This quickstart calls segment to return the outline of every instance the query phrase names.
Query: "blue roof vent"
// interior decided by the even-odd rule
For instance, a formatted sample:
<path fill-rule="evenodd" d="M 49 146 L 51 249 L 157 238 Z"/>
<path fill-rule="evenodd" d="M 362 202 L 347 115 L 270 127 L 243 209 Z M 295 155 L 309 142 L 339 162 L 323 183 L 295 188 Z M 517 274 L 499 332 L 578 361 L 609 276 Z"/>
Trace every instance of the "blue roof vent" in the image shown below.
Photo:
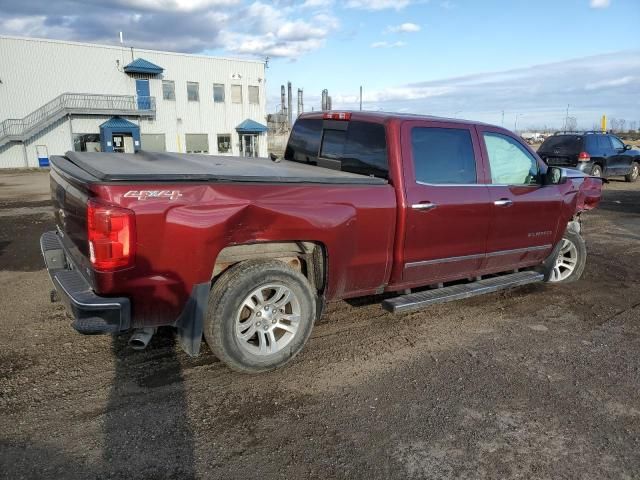
<path fill-rule="evenodd" d="M 267 127 L 255 121 L 250 119 L 246 119 L 240 124 L 236 128 L 237 133 L 262 133 L 268 131 Z"/>
<path fill-rule="evenodd" d="M 162 73 L 164 69 L 142 58 L 138 58 L 133 61 L 124 67 L 124 72 L 129 73 L 139 73 L 146 74 L 157 75 Z"/>

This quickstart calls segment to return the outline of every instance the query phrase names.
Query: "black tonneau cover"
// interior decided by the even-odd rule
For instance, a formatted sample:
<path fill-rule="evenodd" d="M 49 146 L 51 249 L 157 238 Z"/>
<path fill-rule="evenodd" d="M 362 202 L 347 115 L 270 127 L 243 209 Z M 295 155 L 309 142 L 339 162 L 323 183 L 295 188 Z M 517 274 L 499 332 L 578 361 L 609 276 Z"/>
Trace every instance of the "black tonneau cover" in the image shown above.
<path fill-rule="evenodd" d="M 140 181 L 144 182 L 165 181 L 202 181 L 280 183 L 362 184 L 374 185 L 388 183 L 383 179 L 345 172 L 283 160 L 277 163 L 265 158 L 255 158 L 174 153 L 161 153 L 141 151 L 135 154 L 80 152 L 67 152 L 64 157 L 52 157 L 52 164 L 64 170 L 65 162 L 70 162 L 88 173 L 98 181 L 106 182 L 119 181 Z"/>

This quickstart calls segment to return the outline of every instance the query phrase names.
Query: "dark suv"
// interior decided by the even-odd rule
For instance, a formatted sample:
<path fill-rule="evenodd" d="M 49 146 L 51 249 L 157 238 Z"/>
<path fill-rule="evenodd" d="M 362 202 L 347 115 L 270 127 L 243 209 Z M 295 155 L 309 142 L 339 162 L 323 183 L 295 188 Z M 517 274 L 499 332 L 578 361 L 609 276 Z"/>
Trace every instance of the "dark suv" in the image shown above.
<path fill-rule="evenodd" d="M 605 177 L 618 175 L 625 176 L 626 181 L 633 182 L 637 180 L 640 175 L 640 151 L 632 149 L 631 145 L 626 145 L 616 136 L 612 134 L 593 131 L 585 132 L 558 132 L 545 140 L 538 150 L 538 155 L 549 165 L 578 169 L 589 175 L 600 177 Z"/>

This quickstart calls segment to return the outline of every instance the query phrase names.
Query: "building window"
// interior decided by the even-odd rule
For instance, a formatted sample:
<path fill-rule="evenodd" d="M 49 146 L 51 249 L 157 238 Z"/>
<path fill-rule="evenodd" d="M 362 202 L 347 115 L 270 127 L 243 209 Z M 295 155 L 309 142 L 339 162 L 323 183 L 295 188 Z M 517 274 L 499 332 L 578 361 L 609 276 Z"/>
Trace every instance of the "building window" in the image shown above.
<path fill-rule="evenodd" d="M 259 87 L 257 86 L 249 86 L 248 89 L 249 99 L 249 103 L 252 104 L 259 104 Z"/>
<path fill-rule="evenodd" d="M 213 86 L 213 90 L 214 102 L 217 103 L 224 103 L 225 101 L 225 89 L 223 84 L 214 84 Z"/>
<path fill-rule="evenodd" d="M 174 81 L 164 80 L 162 82 L 163 99 L 166 100 L 175 100 L 175 85 Z"/>
<path fill-rule="evenodd" d="M 199 84 L 196 82 L 187 82 L 187 91 L 188 101 L 200 102 L 199 101 Z"/>
<path fill-rule="evenodd" d="M 217 136 L 218 153 L 231 153 L 231 135 L 229 134 L 222 134 Z"/>
<path fill-rule="evenodd" d="M 231 93 L 232 103 L 239 104 L 243 103 L 242 102 L 242 86 L 240 85 L 231 85 Z"/>
<path fill-rule="evenodd" d="M 73 136 L 74 146 L 74 151 L 79 152 L 101 152 L 100 135 L 98 134 L 76 134 Z"/>
<path fill-rule="evenodd" d="M 208 138 L 208 134 L 185 134 L 186 153 L 202 153 L 206 154 L 209 153 Z"/>

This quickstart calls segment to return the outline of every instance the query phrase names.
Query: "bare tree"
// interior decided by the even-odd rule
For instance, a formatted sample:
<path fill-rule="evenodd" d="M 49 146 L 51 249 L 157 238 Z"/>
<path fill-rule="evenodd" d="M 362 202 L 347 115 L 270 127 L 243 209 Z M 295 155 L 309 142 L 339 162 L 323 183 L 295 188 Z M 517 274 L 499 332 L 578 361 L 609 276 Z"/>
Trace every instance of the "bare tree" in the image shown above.
<path fill-rule="evenodd" d="M 566 120 L 566 125 L 565 127 L 567 131 L 575 131 L 577 128 L 577 121 L 576 117 L 567 117 Z"/>
<path fill-rule="evenodd" d="M 618 122 L 619 126 L 619 130 L 620 132 L 624 132 L 625 130 L 626 120 L 624 119 L 620 119 Z"/>
<path fill-rule="evenodd" d="M 617 132 L 619 128 L 619 124 L 617 119 L 615 117 L 611 117 L 609 121 L 610 126 L 610 130 L 614 132 Z"/>
<path fill-rule="evenodd" d="M 635 132 L 636 130 L 637 122 L 635 121 L 630 121 L 629 126 L 629 131 Z"/>

